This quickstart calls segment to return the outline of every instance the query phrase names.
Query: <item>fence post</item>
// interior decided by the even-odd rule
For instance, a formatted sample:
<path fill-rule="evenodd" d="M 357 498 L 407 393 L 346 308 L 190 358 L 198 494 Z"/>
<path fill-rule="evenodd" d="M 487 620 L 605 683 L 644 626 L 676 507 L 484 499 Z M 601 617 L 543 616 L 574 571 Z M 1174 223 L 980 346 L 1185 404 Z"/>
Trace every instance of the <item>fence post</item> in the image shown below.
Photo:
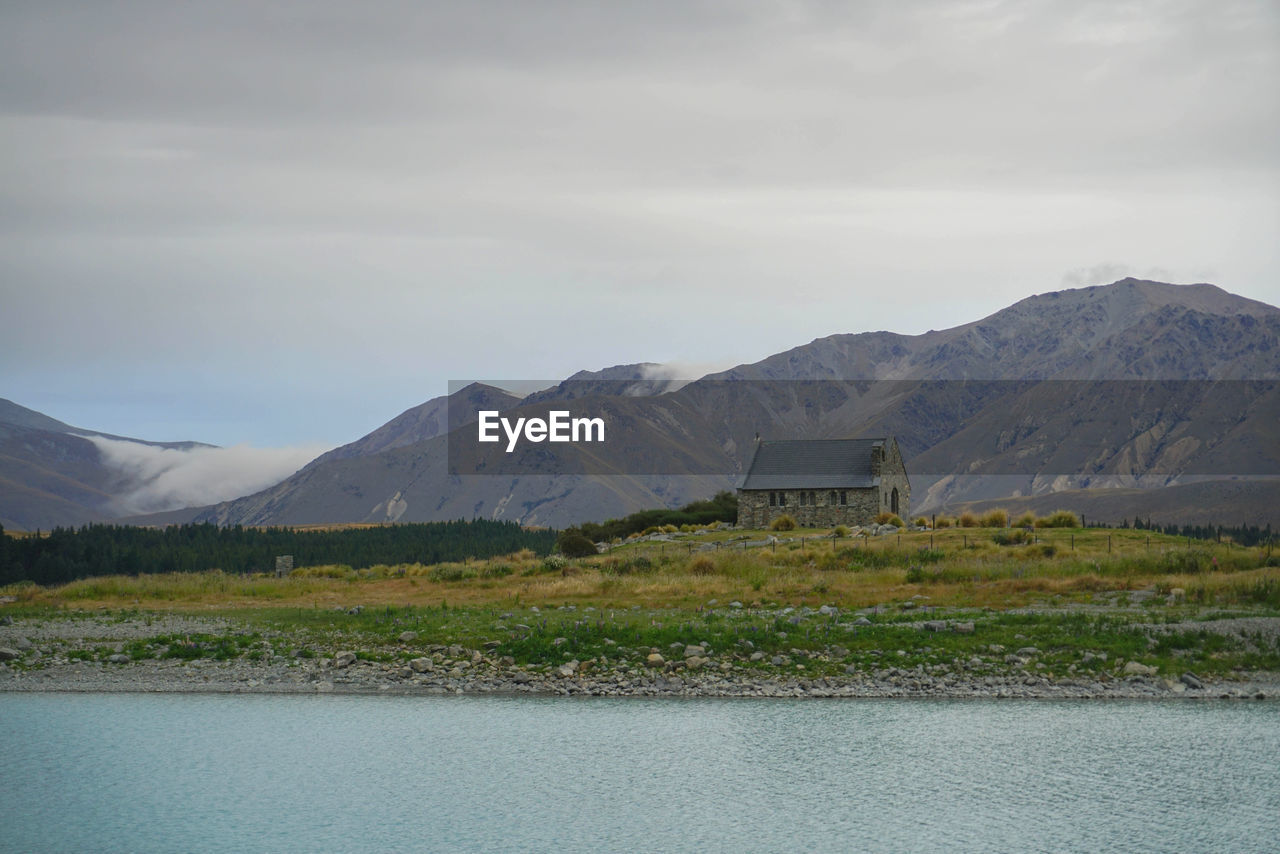
<path fill-rule="evenodd" d="M 1108 533 L 1108 554 L 1110 554 L 1112 550 L 1112 535 Z"/>

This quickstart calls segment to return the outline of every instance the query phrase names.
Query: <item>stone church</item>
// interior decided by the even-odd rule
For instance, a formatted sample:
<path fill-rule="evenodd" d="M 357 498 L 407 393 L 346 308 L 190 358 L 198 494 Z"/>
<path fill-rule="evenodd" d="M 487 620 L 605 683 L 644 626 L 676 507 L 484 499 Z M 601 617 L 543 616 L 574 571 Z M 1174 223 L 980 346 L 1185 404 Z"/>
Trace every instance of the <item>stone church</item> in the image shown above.
<path fill-rule="evenodd" d="M 766 528 L 780 515 L 789 514 L 803 527 L 817 527 L 869 525 L 881 511 L 890 511 L 908 521 L 910 485 L 896 439 L 884 437 L 864 439 L 757 441 L 754 455 L 738 493 L 738 525 L 748 528 Z"/>

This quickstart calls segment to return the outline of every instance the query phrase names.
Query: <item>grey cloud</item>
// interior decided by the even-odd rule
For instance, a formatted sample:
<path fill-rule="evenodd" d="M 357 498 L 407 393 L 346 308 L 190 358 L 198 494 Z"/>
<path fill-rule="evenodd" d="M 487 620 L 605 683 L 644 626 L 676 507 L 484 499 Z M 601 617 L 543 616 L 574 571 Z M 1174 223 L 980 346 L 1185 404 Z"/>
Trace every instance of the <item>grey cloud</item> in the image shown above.
<path fill-rule="evenodd" d="M 818 335 L 878 324 L 916 332 L 978 317 L 1101 258 L 1186 277 L 1210 267 L 1223 272 L 1222 286 L 1275 302 L 1280 120 L 1280 8 L 1269 2 L 904 2 L 648 3 L 503 2 L 95 3 L 7 3 L 0 17 L 0 279 L 6 309 L 0 373 L 104 359 L 127 371 L 155 371 L 151 364 L 212 366 L 287 396 L 371 369 L 387 385 L 418 381 L 438 394 L 449 376 L 567 373 L 608 362 L 749 360 Z M 911 292 L 914 310 L 893 322 L 864 312 L 868 300 Z M 481 329 L 503 346 L 478 346 Z"/>

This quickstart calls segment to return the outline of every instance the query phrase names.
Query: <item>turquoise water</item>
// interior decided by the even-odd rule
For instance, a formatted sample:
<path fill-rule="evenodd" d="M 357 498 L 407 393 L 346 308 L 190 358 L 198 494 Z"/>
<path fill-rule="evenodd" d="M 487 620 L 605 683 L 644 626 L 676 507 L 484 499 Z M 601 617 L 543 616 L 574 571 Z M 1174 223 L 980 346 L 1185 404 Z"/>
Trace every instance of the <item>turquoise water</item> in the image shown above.
<path fill-rule="evenodd" d="M 792 701 L 87 694 L 1 694 L 0 850 L 17 852 L 382 851 L 1263 851 L 1280 849 L 1280 704 L 1246 702 Z"/>

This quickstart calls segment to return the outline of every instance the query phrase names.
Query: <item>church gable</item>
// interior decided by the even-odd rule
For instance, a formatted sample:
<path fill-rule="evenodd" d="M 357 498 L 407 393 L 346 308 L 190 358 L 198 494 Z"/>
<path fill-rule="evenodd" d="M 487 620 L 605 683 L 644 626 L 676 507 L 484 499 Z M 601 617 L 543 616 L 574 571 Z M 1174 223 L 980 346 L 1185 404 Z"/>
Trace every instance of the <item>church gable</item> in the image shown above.
<path fill-rule="evenodd" d="M 762 529 L 781 515 L 790 514 L 804 527 L 870 524 L 879 513 L 887 510 L 902 515 L 906 515 L 909 499 L 909 484 L 896 441 L 891 437 L 869 439 L 758 441 L 751 463 L 739 489 L 739 526 Z"/>

